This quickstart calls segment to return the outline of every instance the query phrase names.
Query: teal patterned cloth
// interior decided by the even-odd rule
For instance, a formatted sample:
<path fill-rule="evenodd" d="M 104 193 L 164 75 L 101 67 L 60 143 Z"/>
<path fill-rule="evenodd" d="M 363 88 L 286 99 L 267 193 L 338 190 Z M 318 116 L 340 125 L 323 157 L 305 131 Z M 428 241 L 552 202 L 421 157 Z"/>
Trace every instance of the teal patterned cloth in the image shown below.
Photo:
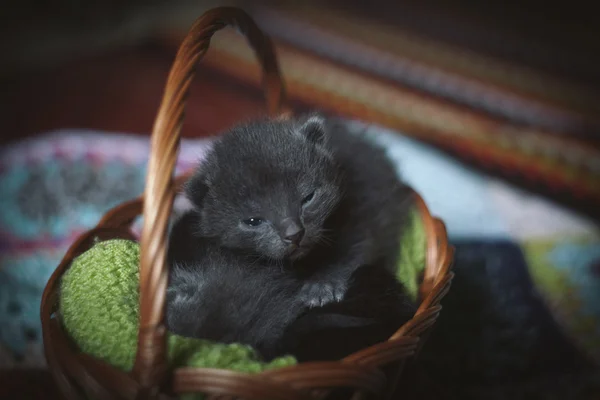
<path fill-rule="evenodd" d="M 597 237 L 589 236 L 584 236 L 555 239 L 525 241 L 523 245 L 528 263 L 530 273 L 540 294 L 545 298 L 548 305 L 553 311 L 554 316 L 573 341 L 592 357 L 600 362 L 600 247 Z"/>
<path fill-rule="evenodd" d="M 40 342 L 41 330 L 39 307 L 44 285 L 70 245 L 79 234 L 93 227 L 107 210 L 122 202 L 138 196 L 143 192 L 149 144 L 146 139 L 124 135 L 107 135 L 86 131 L 53 132 L 0 149 L 0 367 L 17 364 L 39 365 L 44 363 Z M 198 140 L 182 152 L 178 167 L 179 172 L 191 168 L 202 155 L 208 143 Z"/>

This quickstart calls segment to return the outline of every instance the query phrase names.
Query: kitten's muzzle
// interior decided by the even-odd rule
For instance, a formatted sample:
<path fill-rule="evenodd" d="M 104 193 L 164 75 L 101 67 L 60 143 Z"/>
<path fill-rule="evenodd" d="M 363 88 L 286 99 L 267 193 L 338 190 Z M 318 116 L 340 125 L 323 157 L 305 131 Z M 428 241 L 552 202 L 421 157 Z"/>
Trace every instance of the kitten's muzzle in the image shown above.
<path fill-rule="evenodd" d="M 290 244 L 298 246 L 303 238 L 305 233 L 305 230 L 300 221 L 296 219 L 292 218 L 287 218 L 281 221 L 281 235 L 282 239 L 286 244 Z"/>

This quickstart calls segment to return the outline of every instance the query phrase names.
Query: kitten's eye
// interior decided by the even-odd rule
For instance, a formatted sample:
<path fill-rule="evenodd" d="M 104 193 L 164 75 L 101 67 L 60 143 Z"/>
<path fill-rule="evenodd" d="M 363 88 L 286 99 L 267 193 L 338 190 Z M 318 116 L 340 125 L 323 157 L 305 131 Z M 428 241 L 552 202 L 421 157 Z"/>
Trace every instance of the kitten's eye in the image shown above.
<path fill-rule="evenodd" d="M 315 192 L 313 191 L 312 193 L 305 197 L 302 201 L 302 205 L 305 205 L 309 203 L 314 197 Z"/>
<path fill-rule="evenodd" d="M 244 224 L 245 224 L 252 227 L 256 227 L 260 225 L 264 222 L 263 219 L 257 217 L 253 217 L 251 218 L 250 218 L 243 220 Z"/>

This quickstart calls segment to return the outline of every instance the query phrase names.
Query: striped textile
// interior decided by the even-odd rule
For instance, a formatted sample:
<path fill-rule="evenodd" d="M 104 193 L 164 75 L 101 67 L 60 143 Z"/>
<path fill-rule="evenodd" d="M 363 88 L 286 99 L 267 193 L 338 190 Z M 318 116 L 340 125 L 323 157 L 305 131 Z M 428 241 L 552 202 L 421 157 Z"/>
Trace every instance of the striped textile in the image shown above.
<path fill-rule="evenodd" d="M 300 6 L 277 9 L 258 7 L 249 10 L 261 27 L 274 39 L 289 94 L 292 101 L 386 126 L 433 145 L 479 167 L 549 196 L 594 217 L 600 216 L 596 206 L 600 201 L 600 120 L 598 116 L 600 98 L 598 94 L 540 73 L 436 42 L 390 26 L 379 26 L 366 19 L 321 7 Z M 260 73 L 253 54 L 242 36 L 229 29 L 215 36 L 204 63 L 250 85 L 260 86 Z"/>

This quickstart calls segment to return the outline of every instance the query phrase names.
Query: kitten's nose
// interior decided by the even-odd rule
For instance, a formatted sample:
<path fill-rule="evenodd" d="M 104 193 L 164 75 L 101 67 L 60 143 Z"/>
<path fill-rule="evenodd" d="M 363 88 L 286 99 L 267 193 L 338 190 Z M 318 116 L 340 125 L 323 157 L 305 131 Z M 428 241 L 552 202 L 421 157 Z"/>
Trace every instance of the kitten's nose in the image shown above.
<path fill-rule="evenodd" d="M 301 225 L 299 221 L 295 221 L 293 218 L 288 218 L 282 221 L 282 225 L 283 239 L 286 243 L 298 245 L 302 239 L 304 235 L 305 231 Z"/>

